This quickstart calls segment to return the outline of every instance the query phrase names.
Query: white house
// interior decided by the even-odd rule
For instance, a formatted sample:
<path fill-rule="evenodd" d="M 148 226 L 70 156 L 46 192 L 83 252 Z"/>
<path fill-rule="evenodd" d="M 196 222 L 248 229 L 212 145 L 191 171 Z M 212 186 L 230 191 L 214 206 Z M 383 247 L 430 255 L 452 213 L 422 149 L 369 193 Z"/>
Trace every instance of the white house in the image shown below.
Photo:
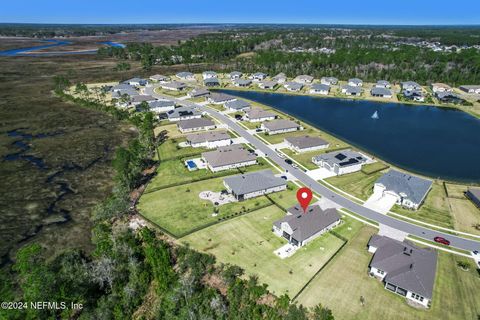
<path fill-rule="evenodd" d="M 326 153 L 312 157 L 312 162 L 321 168 L 325 168 L 329 171 L 339 175 L 356 172 L 361 170 L 363 164 L 365 164 L 367 160 L 363 155 L 349 149 L 337 151 Z"/>
<path fill-rule="evenodd" d="M 234 79 L 233 81 L 233 85 L 237 87 L 247 87 L 251 85 L 252 83 L 252 81 L 248 79 Z"/>
<path fill-rule="evenodd" d="M 318 150 L 325 149 L 329 147 L 329 143 L 326 141 L 318 137 L 314 137 L 306 135 L 304 136 L 298 136 L 288 137 L 284 138 L 284 142 L 288 148 L 297 153 L 313 151 Z"/>
<path fill-rule="evenodd" d="M 189 72 L 180 72 L 176 74 L 177 78 L 187 81 L 191 81 L 195 80 L 195 75 L 193 73 Z"/>
<path fill-rule="evenodd" d="M 232 145 L 228 146 L 223 146 L 214 151 L 206 152 L 202 153 L 202 158 L 212 172 L 216 172 L 238 168 L 248 166 L 255 165 L 257 162 L 255 153 L 249 151 L 244 149 L 243 145 Z"/>
<path fill-rule="evenodd" d="M 442 83 L 432 83 L 431 86 L 432 90 L 434 93 L 445 92 L 453 92 L 453 90 L 449 85 Z"/>
<path fill-rule="evenodd" d="M 413 91 L 421 91 L 422 89 L 422 87 L 417 83 L 413 81 L 406 81 L 401 83 L 402 87 L 402 90 Z"/>
<path fill-rule="evenodd" d="M 371 90 L 371 96 L 376 97 L 388 98 L 392 98 L 392 94 L 391 90 L 388 89 L 383 87 L 373 87 Z"/>
<path fill-rule="evenodd" d="M 247 111 L 246 110 L 245 116 L 246 120 L 250 122 L 260 122 L 272 120 L 275 120 L 277 116 L 278 115 L 273 112 L 264 110 L 260 108 L 253 108 Z"/>
<path fill-rule="evenodd" d="M 259 88 L 263 89 L 272 90 L 277 86 L 277 82 L 273 81 L 260 81 L 262 82 L 258 82 L 258 84 Z"/>
<path fill-rule="evenodd" d="M 228 146 L 232 143 L 231 137 L 229 135 L 226 131 L 210 131 L 208 132 L 204 132 L 200 133 L 190 134 L 186 136 L 187 143 L 192 147 L 197 148 L 203 147 L 206 148 L 211 149 L 219 147 Z"/>
<path fill-rule="evenodd" d="M 195 88 L 193 89 L 186 95 L 190 98 L 194 98 L 206 96 L 210 94 L 210 91 L 206 89 L 200 88 Z"/>
<path fill-rule="evenodd" d="M 244 111 L 249 110 L 251 106 L 249 102 L 246 101 L 241 99 L 236 99 L 238 100 L 230 101 L 226 102 L 224 105 L 225 108 L 230 111 Z"/>
<path fill-rule="evenodd" d="M 384 88 L 388 89 L 391 88 L 391 84 L 388 81 L 384 80 L 378 80 L 375 85 L 376 88 Z"/>
<path fill-rule="evenodd" d="M 184 133 L 188 132 L 192 132 L 206 130 L 211 130 L 216 128 L 216 126 L 214 122 L 210 119 L 206 118 L 193 118 L 195 119 L 181 120 L 177 123 L 177 126 L 180 132 Z"/>
<path fill-rule="evenodd" d="M 272 78 L 272 81 L 278 83 L 278 84 L 282 84 L 282 83 L 286 82 L 287 78 L 285 74 L 284 73 L 280 73 L 278 74 Z"/>
<path fill-rule="evenodd" d="M 363 86 L 363 81 L 361 79 L 357 78 L 352 78 L 348 80 L 348 85 L 354 87 L 359 87 Z"/>
<path fill-rule="evenodd" d="M 149 82 L 145 79 L 141 79 L 143 78 L 134 77 L 136 78 L 133 78 L 123 81 L 124 84 L 128 84 L 128 85 L 137 87 L 140 86 L 144 86 Z"/>
<path fill-rule="evenodd" d="M 341 92 L 346 95 L 349 96 L 360 96 L 362 91 L 361 87 L 357 86 L 356 86 L 344 85 L 346 86 L 342 86 Z"/>
<path fill-rule="evenodd" d="M 202 117 L 202 113 L 196 108 L 194 107 L 184 106 L 182 107 L 178 107 L 173 110 L 167 112 L 167 116 L 169 121 L 176 121 L 192 119 L 197 119 Z"/>
<path fill-rule="evenodd" d="M 321 80 L 321 84 L 332 86 L 330 85 L 336 85 L 338 83 L 338 79 L 334 77 L 322 77 Z"/>
<path fill-rule="evenodd" d="M 254 73 L 251 77 L 253 80 L 254 81 L 261 81 L 265 79 L 266 79 L 267 75 L 267 74 L 260 72 L 256 72 L 258 73 Z"/>
<path fill-rule="evenodd" d="M 224 179 L 224 185 L 229 193 L 231 193 L 236 199 L 240 201 L 256 197 L 275 192 L 286 190 L 287 186 L 286 180 L 275 176 L 271 170 L 267 169 L 265 170 L 257 171 L 234 176 L 231 176 Z"/>
<path fill-rule="evenodd" d="M 417 210 L 423 202 L 431 188 L 432 181 L 405 173 L 391 169 L 376 181 L 374 185 L 373 191 L 379 198 L 383 196 L 392 196 L 396 198 L 396 202 L 397 204 L 410 209 Z"/>
<path fill-rule="evenodd" d="M 313 76 L 305 75 L 299 75 L 292 81 L 306 85 L 304 84 L 311 84 L 314 79 L 314 77 Z"/>
<path fill-rule="evenodd" d="M 236 99 L 236 97 L 221 93 L 212 93 L 206 98 L 209 103 L 218 105 L 227 103 L 228 102 L 235 101 Z"/>
<path fill-rule="evenodd" d="M 325 84 L 312 84 L 309 91 L 310 94 L 315 94 L 328 95 L 330 91 L 330 86 Z"/>
<path fill-rule="evenodd" d="M 279 120 L 275 120 L 262 123 L 261 127 L 267 134 L 271 135 L 290 132 L 301 130 L 303 130 L 303 127 L 299 124 L 293 121 L 284 119 L 277 119 Z"/>
<path fill-rule="evenodd" d="M 289 243 L 297 247 L 301 247 L 335 227 L 341 222 L 340 217 L 336 209 L 332 208 L 323 210 L 317 205 L 310 206 L 304 211 L 298 204 L 288 209 L 285 217 L 274 222 L 272 229 L 275 235 L 285 238 Z"/>
<path fill-rule="evenodd" d="M 460 89 L 461 90 L 467 93 L 472 94 L 480 94 L 480 85 L 463 85 L 459 87 Z"/>
<path fill-rule="evenodd" d="M 234 71 L 229 74 L 230 81 L 231 80 L 233 80 L 240 79 L 242 76 L 243 75 L 242 72 L 236 71 Z"/>
<path fill-rule="evenodd" d="M 213 71 L 206 71 L 202 73 L 203 80 L 209 79 L 212 78 L 217 78 L 217 73 Z"/>
<path fill-rule="evenodd" d="M 150 80 L 157 82 L 166 82 L 170 80 L 171 79 L 167 76 L 162 75 L 158 74 L 157 74 L 150 76 Z"/>
<path fill-rule="evenodd" d="M 303 84 L 295 82 L 287 82 L 284 84 L 284 88 L 289 91 L 295 92 L 299 92 L 303 87 Z"/>
<path fill-rule="evenodd" d="M 174 110 L 175 108 L 175 102 L 170 100 L 155 100 L 155 101 L 148 102 L 150 111 L 154 112 L 158 114 L 163 113 Z"/>
<path fill-rule="evenodd" d="M 181 91 L 185 89 L 186 88 L 186 84 L 181 82 L 176 81 L 172 81 L 170 82 L 163 82 L 159 84 L 159 88 L 160 87 L 163 89 L 173 91 Z"/>
<path fill-rule="evenodd" d="M 374 254 L 369 266 L 369 274 L 374 277 L 382 281 L 385 289 L 404 297 L 415 304 L 428 308 L 432 299 L 437 265 L 437 252 L 432 248 L 421 248 L 406 240 L 402 242 L 385 236 L 373 235 L 368 244 L 368 251 Z"/>

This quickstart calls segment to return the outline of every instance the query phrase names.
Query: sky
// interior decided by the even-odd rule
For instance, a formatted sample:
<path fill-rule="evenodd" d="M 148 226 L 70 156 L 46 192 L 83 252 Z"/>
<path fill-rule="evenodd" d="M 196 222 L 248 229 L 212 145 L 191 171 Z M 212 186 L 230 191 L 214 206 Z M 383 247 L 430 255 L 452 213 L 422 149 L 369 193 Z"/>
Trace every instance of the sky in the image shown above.
<path fill-rule="evenodd" d="M 284 23 L 307 24 L 353 24 L 386 25 L 480 25 L 480 0 L 320 0 L 157 0 L 153 1 L 147 0 L 128 1 L 122 0 L 28 0 L 12 1 L 6 0 L 1 2 L 0 22 L 39 23 L 96 23 L 100 24 L 169 23 Z"/>

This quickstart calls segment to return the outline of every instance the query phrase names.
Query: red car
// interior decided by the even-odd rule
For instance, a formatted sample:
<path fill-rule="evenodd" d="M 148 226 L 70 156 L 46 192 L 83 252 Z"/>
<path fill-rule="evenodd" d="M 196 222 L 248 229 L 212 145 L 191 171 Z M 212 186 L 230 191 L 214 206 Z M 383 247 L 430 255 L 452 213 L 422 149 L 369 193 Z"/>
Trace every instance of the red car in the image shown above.
<path fill-rule="evenodd" d="M 448 246 L 449 244 L 450 246 L 450 241 L 442 237 L 437 236 L 437 237 L 434 238 L 434 241 Z"/>

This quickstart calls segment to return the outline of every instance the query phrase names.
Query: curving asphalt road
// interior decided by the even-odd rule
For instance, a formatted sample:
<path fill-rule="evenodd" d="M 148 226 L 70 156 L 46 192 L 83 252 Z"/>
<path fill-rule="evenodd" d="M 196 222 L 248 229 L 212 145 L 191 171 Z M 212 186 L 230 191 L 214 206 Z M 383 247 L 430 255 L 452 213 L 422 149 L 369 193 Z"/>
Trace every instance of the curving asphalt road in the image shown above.
<path fill-rule="evenodd" d="M 344 208 L 357 214 L 365 218 L 429 241 L 433 241 L 433 237 L 440 236 L 450 241 L 450 246 L 469 251 L 480 250 L 480 242 L 437 231 L 406 222 L 380 213 L 365 207 L 331 190 L 310 177 L 303 170 L 295 168 L 290 165 L 265 143 L 248 132 L 234 121 L 230 118 L 218 111 L 207 107 L 198 105 L 188 100 L 182 100 L 156 94 L 153 90 L 153 87 L 147 87 L 144 92 L 155 97 L 168 99 L 176 101 L 178 104 L 186 106 L 194 106 L 207 113 L 227 125 L 234 131 L 244 138 L 252 145 L 267 155 L 269 159 L 288 172 L 315 192 Z"/>

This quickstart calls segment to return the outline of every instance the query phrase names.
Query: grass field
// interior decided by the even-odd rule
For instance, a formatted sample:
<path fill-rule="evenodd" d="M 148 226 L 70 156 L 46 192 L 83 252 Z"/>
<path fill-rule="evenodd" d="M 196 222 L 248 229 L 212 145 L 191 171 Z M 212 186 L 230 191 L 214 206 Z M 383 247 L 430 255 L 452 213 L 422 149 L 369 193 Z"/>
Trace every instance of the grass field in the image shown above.
<path fill-rule="evenodd" d="M 184 136 L 178 129 L 176 123 L 168 122 L 166 123 L 168 124 L 160 125 L 156 127 L 155 126 L 154 133 L 157 138 L 160 135 L 170 138 L 176 138 Z"/>
<path fill-rule="evenodd" d="M 229 175 L 239 174 L 242 173 L 237 169 L 227 170 L 214 173 L 207 169 L 203 169 L 194 171 L 190 171 L 185 167 L 183 158 L 181 159 L 176 159 L 161 161 L 157 169 L 157 175 L 150 181 L 146 190 L 147 193 L 151 191 L 157 190 L 173 184 L 185 184 L 190 182 Z M 271 168 L 271 166 L 262 158 L 257 158 L 258 164 L 256 165 L 240 168 L 242 172 L 248 172 Z"/>
<path fill-rule="evenodd" d="M 154 89 L 154 92 L 158 94 L 169 95 L 174 97 L 178 97 L 185 96 L 187 91 L 182 91 L 166 90 L 159 87 L 158 87 Z"/>
<path fill-rule="evenodd" d="M 360 171 L 352 173 L 333 177 L 326 179 L 327 182 L 354 196 L 363 200 L 367 200 L 373 192 L 373 186 L 375 182 L 382 174 L 381 172 L 378 172 L 368 175 Z"/>
<path fill-rule="evenodd" d="M 388 165 L 380 161 L 378 161 L 376 162 L 363 165 L 361 171 L 366 174 L 371 174 L 379 171 L 388 169 L 389 167 Z"/>
<path fill-rule="evenodd" d="M 259 281 L 268 284 L 268 289 L 278 295 L 286 293 L 293 297 L 302 287 L 337 250 L 342 244 L 341 240 L 330 234 L 326 234 L 316 239 L 305 247 L 300 249 L 293 256 L 283 260 L 275 256 L 273 251 L 285 244 L 287 240 L 275 236 L 271 230 L 273 222 L 284 216 L 284 212 L 273 205 L 232 220 L 218 224 L 185 237 L 181 241 L 189 243 L 196 249 L 215 255 L 218 262 L 231 263 L 239 266 L 245 269 L 247 274 L 255 274 L 259 277 Z"/>
<path fill-rule="evenodd" d="M 463 271 L 456 266 L 456 256 L 439 252 L 437 275 L 432 306 L 431 310 L 419 310 L 409 306 L 403 298 L 384 289 L 381 282 L 368 276 L 368 265 L 372 256 L 366 249 L 366 245 L 371 235 L 375 233 L 375 229 L 368 227 L 363 227 L 353 240 L 333 259 L 298 298 L 299 303 L 309 306 L 313 306 L 320 302 L 332 310 L 336 319 L 476 319 L 480 311 L 480 297 L 477 292 L 480 279 L 476 270 Z M 360 296 L 365 298 L 365 306 L 360 305 Z"/>
<path fill-rule="evenodd" d="M 441 182 L 433 181 L 432 188 L 427 196 L 425 201 L 419 209 L 414 211 L 402 208 L 396 205 L 392 209 L 391 211 L 416 219 L 444 227 L 453 228 L 454 226 L 454 222 L 451 214 L 450 213 L 448 200 Z"/>
<path fill-rule="evenodd" d="M 204 148 L 183 147 L 179 147 L 178 144 L 186 141 L 186 137 L 179 137 L 175 138 L 167 139 L 158 146 L 158 152 L 161 160 L 165 160 L 178 159 L 195 155 L 199 155 L 203 152 L 208 151 L 208 149 Z"/>
<path fill-rule="evenodd" d="M 144 194 L 139 201 L 138 207 L 142 215 L 148 219 L 176 236 L 180 236 L 185 233 L 208 224 L 218 221 L 219 218 L 229 216 L 262 207 L 271 203 L 265 196 L 255 198 L 247 201 L 230 203 L 218 207 L 218 216 L 213 218 L 214 206 L 210 201 L 199 199 L 199 193 L 203 191 L 209 191 L 218 192 L 224 190 L 223 178 L 219 177 L 179 186 L 162 189 L 157 191 Z"/>
<path fill-rule="evenodd" d="M 287 185 L 288 189 L 287 190 L 280 193 L 273 193 L 269 195 L 270 199 L 276 203 L 281 207 L 287 209 L 292 206 L 298 203 L 298 201 L 296 197 L 296 193 L 298 188 L 297 186 L 290 182 Z"/>

